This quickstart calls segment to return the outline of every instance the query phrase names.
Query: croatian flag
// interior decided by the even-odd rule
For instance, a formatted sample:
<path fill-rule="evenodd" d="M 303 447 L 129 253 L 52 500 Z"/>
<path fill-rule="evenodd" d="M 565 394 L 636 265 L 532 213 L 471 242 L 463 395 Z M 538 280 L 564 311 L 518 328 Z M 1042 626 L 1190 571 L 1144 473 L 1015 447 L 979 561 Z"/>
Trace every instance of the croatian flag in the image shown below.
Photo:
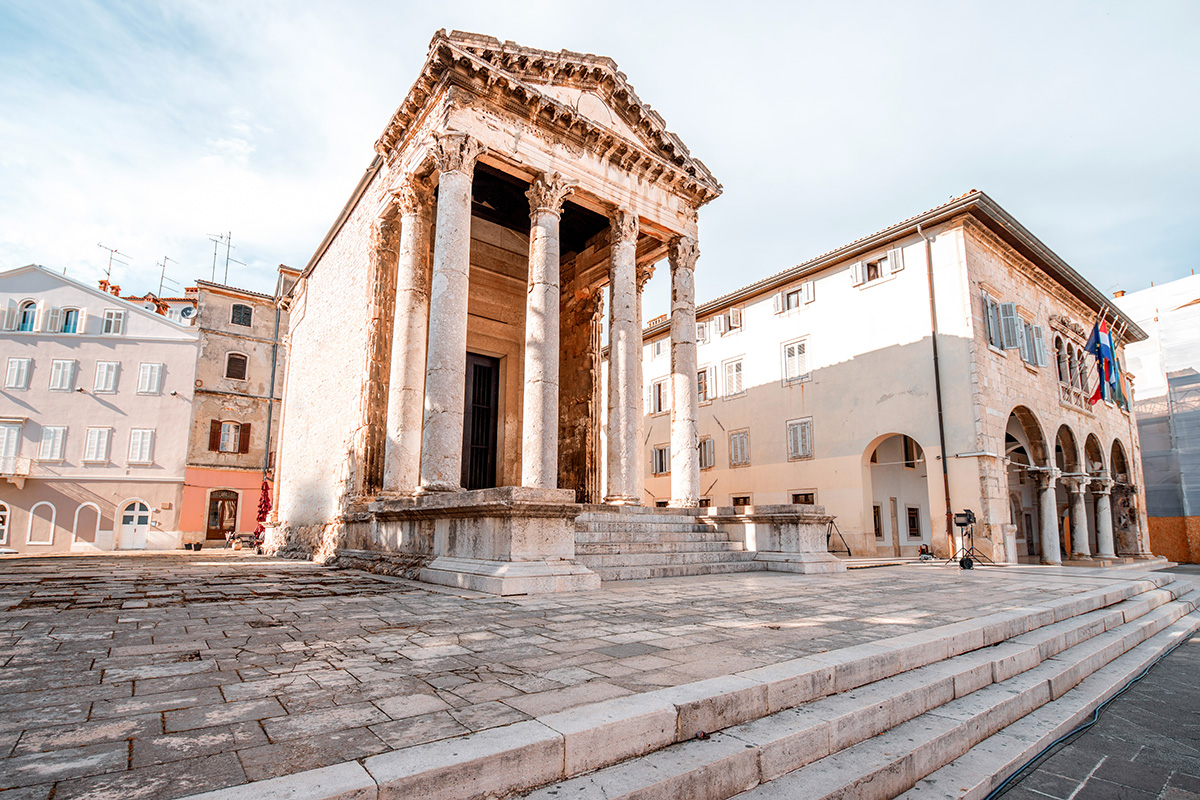
<path fill-rule="evenodd" d="M 1099 380 L 1095 391 L 1090 399 L 1092 405 L 1102 399 L 1115 401 L 1124 405 L 1125 400 L 1121 385 L 1120 368 L 1115 356 L 1115 349 L 1107 322 L 1102 320 L 1095 325 L 1087 343 L 1084 348 L 1095 356 Z"/>

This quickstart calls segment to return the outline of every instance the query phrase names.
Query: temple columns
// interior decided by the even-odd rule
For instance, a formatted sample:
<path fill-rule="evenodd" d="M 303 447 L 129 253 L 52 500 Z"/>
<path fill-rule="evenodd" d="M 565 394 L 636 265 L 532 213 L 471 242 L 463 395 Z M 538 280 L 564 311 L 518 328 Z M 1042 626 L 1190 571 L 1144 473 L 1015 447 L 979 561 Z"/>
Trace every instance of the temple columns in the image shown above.
<path fill-rule="evenodd" d="M 429 318 L 429 244 L 432 193 L 426 181 L 410 176 L 392 193 L 399 210 L 400 232 L 389 393 L 387 403 L 384 491 L 406 493 L 415 489 L 420 477 L 421 439 L 426 360 L 426 346 Z"/>
<path fill-rule="evenodd" d="M 617 210 L 611 216 L 610 314 L 608 330 L 609 341 L 607 487 L 605 502 L 615 504 L 641 505 L 641 464 L 638 432 L 642 414 L 641 408 L 640 375 L 642 347 L 638 278 L 636 265 L 637 217 L 628 211 Z"/>
<path fill-rule="evenodd" d="M 1040 507 L 1041 559 L 1043 563 L 1061 565 L 1060 540 L 1057 511 L 1056 481 L 1060 471 L 1052 467 L 1047 472 L 1042 473 L 1041 500 Z"/>
<path fill-rule="evenodd" d="M 560 254 L 559 227 L 563 200 L 572 189 L 571 185 L 555 172 L 534 181 L 527 193 L 530 203 L 531 224 L 524 357 L 524 371 L 522 467 L 522 486 L 539 488 L 558 488 L 558 425 L 560 341 L 559 329 L 560 297 Z"/>
<path fill-rule="evenodd" d="M 1114 481 L 1107 479 L 1099 479 L 1093 482 L 1093 490 L 1095 498 L 1098 555 L 1107 558 L 1112 558 L 1116 557 L 1110 496 Z"/>
<path fill-rule="evenodd" d="M 1070 493 L 1071 545 L 1071 555 L 1073 559 L 1090 559 L 1089 527 L 1087 517 L 1085 492 L 1087 488 L 1088 480 L 1075 478 L 1067 481 L 1067 486 Z"/>
<path fill-rule="evenodd" d="M 472 179 L 475 162 L 483 149 L 481 144 L 463 132 L 438 134 L 432 153 L 439 172 L 437 214 L 430 296 L 430 306 L 438 311 L 429 318 L 420 469 L 420 492 L 453 491 L 461 488 L 468 302 Z"/>
<path fill-rule="evenodd" d="M 699 505 L 699 481 L 697 365 L 694 270 L 699 253 L 696 240 L 688 236 L 673 239 L 668 250 L 671 270 L 671 358 L 672 380 L 671 425 L 671 466 L 672 506 L 690 508 Z"/>

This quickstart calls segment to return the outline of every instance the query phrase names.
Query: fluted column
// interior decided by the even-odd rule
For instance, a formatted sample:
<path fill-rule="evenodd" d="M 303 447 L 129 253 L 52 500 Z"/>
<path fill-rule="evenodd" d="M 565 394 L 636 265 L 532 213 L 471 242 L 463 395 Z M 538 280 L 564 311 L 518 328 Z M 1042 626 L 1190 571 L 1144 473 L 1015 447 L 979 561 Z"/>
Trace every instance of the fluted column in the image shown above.
<path fill-rule="evenodd" d="M 560 297 L 560 254 L 559 227 L 563 200 L 573 187 L 558 174 L 552 173 L 534 181 L 527 193 L 530 203 L 531 226 L 526 314 L 523 411 L 522 486 L 541 488 L 558 488 L 558 422 L 560 343 L 559 321 Z"/>
<path fill-rule="evenodd" d="M 1110 496 L 1114 481 L 1106 478 L 1102 478 L 1094 481 L 1092 485 L 1095 501 L 1098 555 L 1102 557 L 1116 557 Z"/>
<path fill-rule="evenodd" d="M 671 358 L 672 380 L 671 429 L 671 466 L 672 506 L 690 508 L 699 506 L 698 405 L 694 270 L 699 251 L 696 240 L 689 237 L 679 237 L 671 242 L 668 252 L 671 270 Z"/>
<path fill-rule="evenodd" d="M 463 133 L 444 133 L 437 136 L 433 153 L 439 175 L 436 227 L 429 305 L 437 312 L 431 315 L 428 327 L 428 350 L 426 363 L 420 475 L 420 492 L 460 490 L 461 477 L 464 410 L 471 212 L 471 190 L 474 165 L 483 148 L 477 141 Z"/>
<path fill-rule="evenodd" d="M 1056 485 L 1059 472 L 1056 468 L 1050 468 L 1048 472 L 1042 473 L 1041 500 L 1041 522 L 1040 527 L 1041 549 L 1041 559 L 1043 563 L 1057 565 L 1062 563 L 1060 548 L 1060 535 L 1058 523 Z"/>
<path fill-rule="evenodd" d="M 614 504 L 641 505 L 641 499 L 638 479 L 642 466 L 638 455 L 640 447 L 638 432 L 641 415 L 641 396 L 638 377 L 641 363 L 641 338 L 637 270 L 635 258 L 638 233 L 638 218 L 630 212 L 619 210 L 611 215 L 610 311 L 608 331 L 609 346 L 607 458 L 607 489 L 605 501 Z"/>
<path fill-rule="evenodd" d="M 1088 479 L 1073 478 L 1066 481 L 1070 497 L 1071 540 L 1071 559 L 1091 559 L 1089 536 L 1089 527 L 1087 518 L 1085 493 L 1087 488 Z"/>
<path fill-rule="evenodd" d="M 410 175 L 392 191 L 398 209 L 400 226 L 390 379 L 387 407 L 384 489 L 389 492 L 410 492 L 418 486 L 420 476 L 423 406 L 429 314 L 429 277 L 431 212 L 432 192 L 427 181 Z"/>

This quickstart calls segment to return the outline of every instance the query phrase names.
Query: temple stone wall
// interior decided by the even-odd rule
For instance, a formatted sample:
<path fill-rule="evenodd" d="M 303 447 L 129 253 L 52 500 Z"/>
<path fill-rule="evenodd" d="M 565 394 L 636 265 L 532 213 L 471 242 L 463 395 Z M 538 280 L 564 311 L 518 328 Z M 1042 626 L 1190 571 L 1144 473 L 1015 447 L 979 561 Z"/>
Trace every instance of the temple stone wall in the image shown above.
<path fill-rule="evenodd" d="M 602 295 L 600 291 L 571 291 L 569 286 L 561 296 L 561 340 L 559 426 L 559 488 L 574 490 L 577 503 L 597 503 L 601 501 L 600 492 L 601 457 L 600 432 L 602 386 L 600 379 Z"/>

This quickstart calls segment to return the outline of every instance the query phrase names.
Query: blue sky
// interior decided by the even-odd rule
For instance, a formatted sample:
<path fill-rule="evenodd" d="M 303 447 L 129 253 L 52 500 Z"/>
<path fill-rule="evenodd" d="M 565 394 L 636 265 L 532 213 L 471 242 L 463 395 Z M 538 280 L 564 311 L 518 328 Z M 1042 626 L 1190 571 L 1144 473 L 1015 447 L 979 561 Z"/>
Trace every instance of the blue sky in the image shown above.
<path fill-rule="evenodd" d="M 154 2 L 0 1 L 0 269 L 36 262 L 90 282 L 101 276 L 107 256 L 99 242 L 131 256 L 113 275 L 126 291 L 157 291 L 161 258 L 178 285 L 212 275 L 212 233 L 233 232 L 231 283 L 270 292 L 276 263 L 303 267 L 373 155 L 372 144 L 418 73 L 431 35 L 439 28 L 471 30 L 545 49 L 568 49 L 608 55 L 726 187 L 723 196 L 702 210 L 698 296 L 703 301 L 824 252 L 975 188 L 984 190 L 1103 291 L 1135 289 L 1190 274 L 1200 249 L 1200 6 L 1194 2 L 912 2 L 462 3 L 259 0 Z M 666 311 L 664 269 L 651 285 L 646 317 Z"/>

